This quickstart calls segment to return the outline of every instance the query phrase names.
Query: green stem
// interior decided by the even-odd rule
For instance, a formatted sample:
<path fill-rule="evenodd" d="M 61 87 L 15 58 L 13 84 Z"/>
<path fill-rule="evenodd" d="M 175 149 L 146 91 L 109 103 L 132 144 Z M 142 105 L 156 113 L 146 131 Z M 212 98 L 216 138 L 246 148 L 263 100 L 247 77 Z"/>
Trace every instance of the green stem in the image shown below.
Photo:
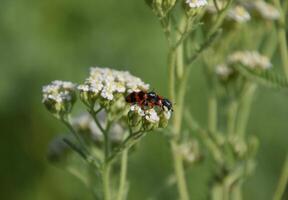
<path fill-rule="evenodd" d="M 128 149 L 125 149 L 122 154 L 121 163 L 120 180 L 118 192 L 118 195 L 117 200 L 123 200 L 125 199 L 126 185 L 127 168 L 128 154 Z"/>
<path fill-rule="evenodd" d="M 65 118 L 61 118 L 61 120 L 64 124 L 70 131 L 74 136 L 80 145 L 82 151 L 85 152 L 86 155 L 88 153 L 88 149 L 87 151 L 86 145 L 83 139 L 74 128 L 73 128 L 69 119 L 69 118 L 68 116 L 65 120 Z"/>
<path fill-rule="evenodd" d="M 110 188 L 110 167 L 112 167 L 108 164 L 109 165 L 105 165 L 103 171 L 103 184 L 104 196 L 104 200 L 109 200 L 111 199 Z"/>
<path fill-rule="evenodd" d="M 128 150 L 134 145 L 142 138 L 146 135 L 146 132 L 142 132 L 140 131 L 132 134 L 124 140 L 124 142 L 111 154 L 106 162 L 107 163 L 111 163 L 117 156 L 118 155 L 122 153 L 123 151 L 127 149 Z"/>
<path fill-rule="evenodd" d="M 288 55 L 287 42 L 285 26 L 286 22 L 285 15 L 286 15 L 285 11 L 287 8 L 281 6 L 280 0 L 274 0 L 274 3 L 280 12 L 280 17 L 278 22 L 279 26 L 278 31 L 278 39 L 280 51 L 281 56 L 282 60 L 283 69 L 285 73 L 287 78 L 288 78 Z M 287 2 L 285 5 L 287 6 Z"/>
<path fill-rule="evenodd" d="M 187 81 L 189 76 L 190 70 L 189 71 L 189 67 L 184 73 L 182 80 L 180 80 L 179 90 L 177 96 L 177 103 L 175 106 L 175 112 L 173 120 L 173 131 L 174 137 L 171 141 L 170 143 L 174 162 L 174 168 L 177 181 L 177 184 L 180 197 L 181 200 L 189 200 L 189 195 L 187 186 L 185 178 L 185 174 L 184 170 L 183 161 L 182 157 L 179 155 L 178 150 L 178 146 L 177 141 L 179 140 L 181 132 L 182 122 L 184 104 L 184 100 L 186 91 Z"/>
<path fill-rule="evenodd" d="M 186 112 L 185 115 L 185 120 L 186 120 L 188 125 L 192 131 L 194 131 L 198 132 L 201 138 L 204 142 L 204 143 L 211 153 L 216 162 L 220 165 L 223 165 L 223 154 L 217 143 L 215 141 L 211 136 L 212 133 L 210 133 L 210 134 L 199 126 L 194 120 L 189 112 Z"/>
<path fill-rule="evenodd" d="M 223 200 L 223 193 L 221 184 L 217 183 L 219 184 L 215 184 L 212 189 L 212 198 L 210 199 L 215 200 Z"/>
<path fill-rule="evenodd" d="M 287 78 L 288 78 L 288 55 L 287 42 L 285 26 L 286 25 L 286 21 L 285 17 L 287 9 L 287 3 L 286 1 L 283 8 L 281 5 L 280 0 L 274 0 L 274 3 L 280 12 L 281 15 L 279 21 L 278 35 L 279 45 L 282 62 L 283 69 L 285 73 Z M 286 156 L 286 160 L 284 164 L 282 173 L 276 190 L 273 200 L 281 200 L 282 197 L 284 193 L 288 180 L 288 153 Z"/>
<path fill-rule="evenodd" d="M 228 116 L 227 121 L 227 135 L 234 135 L 235 133 L 235 125 L 237 114 L 238 104 L 236 100 L 232 100 L 230 103 L 229 107 L 228 105 L 227 118 Z"/>
<path fill-rule="evenodd" d="M 176 55 L 175 51 L 172 49 L 171 49 L 168 56 L 168 60 L 169 74 L 169 95 L 172 102 L 175 102 L 175 69 Z"/>
<path fill-rule="evenodd" d="M 240 106 L 239 113 L 237 121 L 237 126 L 236 131 L 237 129 L 237 135 L 244 137 L 246 130 L 247 125 L 251 108 L 252 102 L 254 95 L 255 92 L 257 88 L 257 85 L 255 84 L 250 84 L 247 89 L 246 92 L 243 93 L 243 96 L 241 100 L 241 104 Z"/>
<path fill-rule="evenodd" d="M 177 181 L 177 185 L 180 197 L 180 200 L 189 200 L 189 197 L 188 190 L 185 178 L 185 174 L 184 170 L 182 157 L 179 155 L 178 150 L 178 145 L 176 141 L 175 140 L 171 140 L 170 144 L 171 144 L 172 153 L 174 161 L 174 168 Z"/>
<path fill-rule="evenodd" d="M 273 200 L 281 200 L 284 194 L 285 190 L 286 186 L 287 188 L 288 178 L 288 155 L 287 153 L 286 159 L 284 163 L 282 172 L 279 180 L 278 185 L 276 189 L 276 191 L 274 195 Z"/>
<path fill-rule="evenodd" d="M 242 183 L 239 183 L 235 184 L 232 188 L 231 195 L 231 199 L 234 200 L 242 200 Z"/>
<path fill-rule="evenodd" d="M 208 38 L 212 35 L 219 29 L 223 22 L 230 7 L 233 1 L 234 0 L 228 0 L 227 4 L 226 5 L 223 9 L 223 10 L 220 11 L 218 16 L 214 24 L 210 30 L 208 34 Z"/>
<path fill-rule="evenodd" d="M 217 100 L 216 96 L 211 94 L 208 99 L 208 127 L 209 131 L 214 135 L 217 130 Z"/>

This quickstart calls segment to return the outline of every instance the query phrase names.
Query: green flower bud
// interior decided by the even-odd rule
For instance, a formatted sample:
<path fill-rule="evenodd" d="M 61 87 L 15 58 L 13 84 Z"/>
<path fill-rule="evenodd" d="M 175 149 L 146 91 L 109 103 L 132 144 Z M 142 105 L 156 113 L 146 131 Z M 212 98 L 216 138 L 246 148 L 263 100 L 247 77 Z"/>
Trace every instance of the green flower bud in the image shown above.
<path fill-rule="evenodd" d="M 187 165 L 195 164 L 196 163 L 201 160 L 202 156 L 200 152 L 200 150 L 199 143 L 195 140 L 187 140 L 189 141 L 185 141 L 185 143 L 182 143 L 178 148 L 179 153 L 183 158 L 183 159 Z"/>
<path fill-rule="evenodd" d="M 176 2 L 176 0 L 145 0 L 147 4 L 153 11 L 158 17 L 162 18 L 166 16 L 169 11 L 173 8 Z"/>

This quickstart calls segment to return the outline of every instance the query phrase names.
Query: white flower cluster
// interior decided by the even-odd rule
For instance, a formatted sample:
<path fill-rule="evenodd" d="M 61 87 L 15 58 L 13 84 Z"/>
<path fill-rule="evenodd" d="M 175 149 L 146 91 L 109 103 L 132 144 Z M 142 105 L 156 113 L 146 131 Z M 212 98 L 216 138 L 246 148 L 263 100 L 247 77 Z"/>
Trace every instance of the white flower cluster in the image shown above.
<path fill-rule="evenodd" d="M 233 69 L 225 64 L 219 64 L 221 65 L 217 65 L 216 68 L 216 75 L 223 80 L 227 80 L 234 72 Z"/>
<path fill-rule="evenodd" d="M 186 5 L 187 3 L 189 7 L 192 8 L 199 8 L 204 6 L 208 4 L 207 0 L 186 0 Z"/>
<path fill-rule="evenodd" d="M 75 86 L 76 85 L 72 83 L 67 81 L 54 80 L 56 81 L 52 81 L 49 85 L 43 86 L 42 91 L 43 96 L 42 101 L 43 102 L 47 101 L 48 100 L 52 100 L 58 103 L 62 103 L 63 102 L 72 100 L 73 96 L 71 92 L 74 90 Z"/>
<path fill-rule="evenodd" d="M 102 98 L 110 101 L 114 99 L 114 94 L 119 93 L 129 93 L 133 91 L 148 90 L 150 85 L 144 83 L 141 79 L 132 75 L 128 71 L 123 71 L 113 70 L 108 68 L 92 67 L 90 70 L 90 76 L 86 80 L 84 84 L 78 86 L 78 90 L 81 92 L 88 92 L 93 95 L 102 97 Z"/>
<path fill-rule="evenodd" d="M 237 51 L 229 56 L 228 59 L 228 64 L 232 64 L 239 63 L 251 69 L 255 69 L 266 70 L 272 67 L 272 65 L 268 57 L 264 56 L 260 54 L 256 51 Z"/>
<path fill-rule="evenodd" d="M 165 127 L 167 123 L 171 116 L 171 112 L 173 111 L 166 109 L 162 109 L 157 110 L 154 108 L 150 108 L 146 110 L 137 105 L 131 105 L 130 110 L 130 114 L 133 113 L 132 116 L 132 118 L 138 118 L 136 124 L 141 123 L 142 123 L 147 126 L 148 125 L 152 125 L 151 127 L 160 127 Z"/>
<path fill-rule="evenodd" d="M 239 23 L 244 23 L 250 20 L 251 18 L 251 17 L 248 11 L 242 6 L 236 5 L 238 6 L 236 6 L 232 8 L 228 11 L 227 18 Z"/>
<path fill-rule="evenodd" d="M 200 159 L 200 150 L 198 142 L 195 140 L 190 140 L 183 143 L 178 147 L 178 149 L 179 153 L 187 163 L 191 163 L 192 164 L 196 162 Z"/>
<path fill-rule="evenodd" d="M 76 98 L 75 86 L 73 83 L 64 81 L 60 81 L 56 80 L 47 85 L 42 88 L 42 102 L 51 113 L 56 114 L 56 117 L 60 117 L 67 113 L 71 112 L 74 102 L 75 104 Z"/>
<path fill-rule="evenodd" d="M 249 11 L 253 12 L 264 19 L 269 20 L 275 20 L 279 19 L 280 15 L 280 12 L 272 5 L 262 0 L 254 0 L 256 1 L 245 2 L 244 5 Z"/>

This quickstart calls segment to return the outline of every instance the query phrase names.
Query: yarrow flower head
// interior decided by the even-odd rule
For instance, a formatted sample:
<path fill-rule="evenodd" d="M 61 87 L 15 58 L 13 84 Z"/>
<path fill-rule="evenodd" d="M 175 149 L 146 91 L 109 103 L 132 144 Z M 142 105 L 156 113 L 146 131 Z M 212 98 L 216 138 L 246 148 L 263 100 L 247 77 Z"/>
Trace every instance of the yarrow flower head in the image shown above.
<path fill-rule="evenodd" d="M 275 20 L 279 19 L 280 15 L 280 14 L 279 10 L 272 5 L 262 0 L 257 0 L 249 2 L 244 2 L 243 4 L 250 12 L 256 16 L 256 17 L 261 18 L 265 20 Z"/>
<path fill-rule="evenodd" d="M 216 66 L 216 74 L 219 78 L 221 81 L 225 81 L 229 79 L 234 73 L 234 70 L 226 64 L 220 64 Z"/>
<path fill-rule="evenodd" d="M 131 105 L 128 115 L 130 126 L 136 129 L 143 129 L 143 131 L 149 131 L 159 127 L 159 128 L 163 128 L 166 127 L 171 116 L 171 110 L 154 107 L 146 109 L 142 108 L 138 105 L 134 104 L 136 105 Z"/>
<path fill-rule="evenodd" d="M 191 8 L 199 8 L 204 6 L 208 4 L 207 0 L 186 0 L 186 4 Z"/>
<path fill-rule="evenodd" d="M 243 6 L 238 5 L 234 7 L 229 10 L 227 17 L 229 19 L 239 23 L 243 23 L 248 21 L 252 18 L 251 17 L 249 13 Z"/>
<path fill-rule="evenodd" d="M 197 140 L 195 140 L 189 139 L 191 140 L 186 141 L 179 146 L 178 149 L 179 153 L 183 158 L 184 161 L 188 164 L 193 164 L 199 161 L 201 161 L 200 160 L 202 156 L 200 150 L 199 144 L 198 144 Z"/>
<path fill-rule="evenodd" d="M 94 106 L 96 102 L 107 108 L 114 102 L 118 100 L 125 95 L 133 91 L 148 90 L 150 85 L 144 83 L 141 79 L 132 75 L 128 71 L 123 71 L 113 70 L 108 68 L 92 67 L 90 70 L 90 75 L 85 82 L 77 87 L 80 93 L 80 98 L 87 106 L 92 107 Z"/>
<path fill-rule="evenodd" d="M 57 116 L 57 117 L 70 113 L 74 104 L 76 100 L 75 84 L 72 83 L 67 81 L 62 81 L 56 80 L 45 86 L 43 86 L 42 91 L 42 101 L 46 107 L 49 111 Z"/>
<path fill-rule="evenodd" d="M 248 68 L 256 70 L 266 70 L 271 68 L 272 66 L 272 65 L 268 57 L 264 56 L 260 54 L 256 51 L 237 51 L 229 56 L 228 59 L 228 64 L 230 65 L 237 64 L 241 64 Z"/>

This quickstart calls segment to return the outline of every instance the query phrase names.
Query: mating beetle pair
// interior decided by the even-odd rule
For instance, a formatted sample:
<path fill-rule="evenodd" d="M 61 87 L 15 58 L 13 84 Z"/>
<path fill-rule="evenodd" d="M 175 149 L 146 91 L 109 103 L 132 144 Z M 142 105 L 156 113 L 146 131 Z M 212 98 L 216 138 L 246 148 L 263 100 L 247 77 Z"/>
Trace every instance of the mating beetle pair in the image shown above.
<path fill-rule="evenodd" d="M 173 111 L 172 107 L 172 103 L 166 98 L 163 98 L 163 97 L 156 94 L 155 92 L 140 91 L 138 92 L 133 92 L 131 93 L 125 98 L 126 102 L 134 104 L 138 104 L 141 108 L 146 108 L 144 107 L 153 108 L 154 106 L 158 106 L 164 110 L 165 110 L 165 108 L 169 111 Z"/>

